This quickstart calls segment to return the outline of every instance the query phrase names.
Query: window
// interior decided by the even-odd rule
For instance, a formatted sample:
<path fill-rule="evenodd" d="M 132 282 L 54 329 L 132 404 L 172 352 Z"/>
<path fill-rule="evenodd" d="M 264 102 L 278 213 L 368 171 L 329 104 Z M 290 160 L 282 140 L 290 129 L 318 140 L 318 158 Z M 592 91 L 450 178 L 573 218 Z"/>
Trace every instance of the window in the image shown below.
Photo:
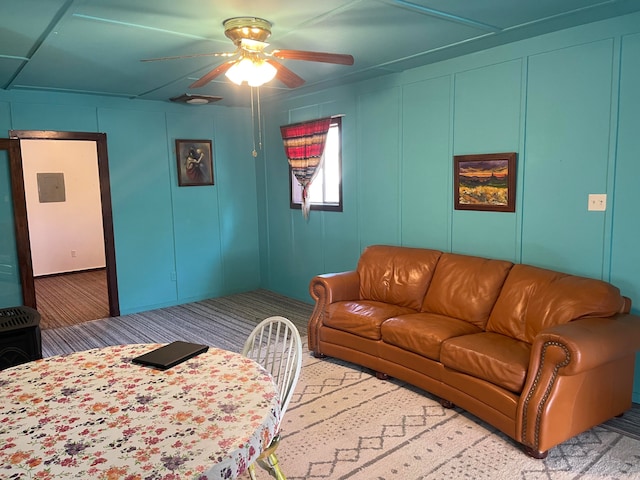
<path fill-rule="evenodd" d="M 309 189 L 311 210 L 342 211 L 341 153 L 341 117 L 336 117 L 332 119 L 327 138 L 321 166 Z M 289 167 L 290 181 L 290 208 L 295 209 L 301 209 L 302 201 L 302 192 L 299 184 Z"/>

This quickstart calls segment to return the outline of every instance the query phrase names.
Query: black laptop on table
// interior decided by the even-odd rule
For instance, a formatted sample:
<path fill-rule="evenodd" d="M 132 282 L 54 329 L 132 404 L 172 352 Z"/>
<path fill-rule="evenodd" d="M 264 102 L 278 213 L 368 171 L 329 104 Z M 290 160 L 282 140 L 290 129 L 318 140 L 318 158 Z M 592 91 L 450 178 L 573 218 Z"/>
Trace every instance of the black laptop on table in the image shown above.
<path fill-rule="evenodd" d="M 133 363 L 139 364 L 165 370 L 207 351 L 209 347 L 205 345 L 201 345 L 182 341 L 175 341 L 132 359 Z"/>

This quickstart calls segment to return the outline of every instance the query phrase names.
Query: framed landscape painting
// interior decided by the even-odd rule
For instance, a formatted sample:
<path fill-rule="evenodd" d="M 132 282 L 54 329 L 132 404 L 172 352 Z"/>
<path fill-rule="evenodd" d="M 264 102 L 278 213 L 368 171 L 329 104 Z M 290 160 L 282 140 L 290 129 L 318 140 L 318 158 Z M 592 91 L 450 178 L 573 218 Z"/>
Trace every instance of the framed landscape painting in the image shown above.
<path fill-rule="evenodd" d="M 516 152 L 500 153 L 454 156 L 454 201 L 455 209 L 462 210 L 472 210 L 502 212 L 515 212 L 516 160 Z"/>
<path fill-rule="evenodd" d="M 178 186 L 190 186 L 213 185 L 214 183 L 212 153 L 212 144 L 211 140 L 192 140 L 176 139 L 175 146 L 177 159 L 178 181 Z"/>

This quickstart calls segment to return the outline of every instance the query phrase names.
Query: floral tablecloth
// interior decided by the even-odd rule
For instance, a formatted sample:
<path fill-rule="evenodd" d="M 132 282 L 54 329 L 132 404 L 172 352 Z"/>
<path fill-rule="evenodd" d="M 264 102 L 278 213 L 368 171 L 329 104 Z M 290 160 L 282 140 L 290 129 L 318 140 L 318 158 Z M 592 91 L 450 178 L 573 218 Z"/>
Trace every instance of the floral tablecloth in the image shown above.
<path fill-rule="evenodd" d="M 208 479 L 236 478 L 253 462 L 274 436 L 279 423 L 280 407 L 273 378 L 256 363 L 238 354 L 214 348 L 170 369 L 162 371 L 131 363 L 132 358 L 157 348 L 159 343 L 116 346 L 48 358 L 0 371 L 0 478 L 23 479 L 56 479 L 61 478 L 149 480 Z"/>

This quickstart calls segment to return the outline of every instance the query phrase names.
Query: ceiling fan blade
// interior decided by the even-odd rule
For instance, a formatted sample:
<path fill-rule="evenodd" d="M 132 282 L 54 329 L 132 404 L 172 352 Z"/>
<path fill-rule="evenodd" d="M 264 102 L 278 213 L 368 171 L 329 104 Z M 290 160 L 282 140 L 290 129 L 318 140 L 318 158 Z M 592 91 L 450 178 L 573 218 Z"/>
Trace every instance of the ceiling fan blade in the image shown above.
<path fill-rule="evenodd" d="M 237 52 L 225 52 L 221 53 L 208 53 L 188 55 L 173 56 L 159 57 L 158 58 L 142 59 L 139 61 L 144 62 L 149 62 L 169 60 L 188 58 L 202 57 L 207 56 L 213 56 L 228 57 L 236 55 Z"/>
<path fill-rule="evenodd" d="M 318 62 L 348 65 L 354 65 L 354 60 L 353 56 L 345 54 L 341 54 L 320 52 L 316 52 L 296 50 L 274 50 L 272 53 L 273 56 L 284 59 L 298 60 Z"/>
<path fill-rule="evenodd" d="M 276 78 L 288 87 L 291 88 L 295 88 L 300 86 L 304 84 L 305 80 L 286 67 L 280 63 L 272 59 L 264 60 L 273 66 L 277 69 Z"/>
<path fill-rule="evenodd" d="M 189 88 L 199 88 L 205 85 L 218 76 L 225 73 L 236 61 L 228 61 L 218 66 L 212 70 L 190 85 Z"/>

